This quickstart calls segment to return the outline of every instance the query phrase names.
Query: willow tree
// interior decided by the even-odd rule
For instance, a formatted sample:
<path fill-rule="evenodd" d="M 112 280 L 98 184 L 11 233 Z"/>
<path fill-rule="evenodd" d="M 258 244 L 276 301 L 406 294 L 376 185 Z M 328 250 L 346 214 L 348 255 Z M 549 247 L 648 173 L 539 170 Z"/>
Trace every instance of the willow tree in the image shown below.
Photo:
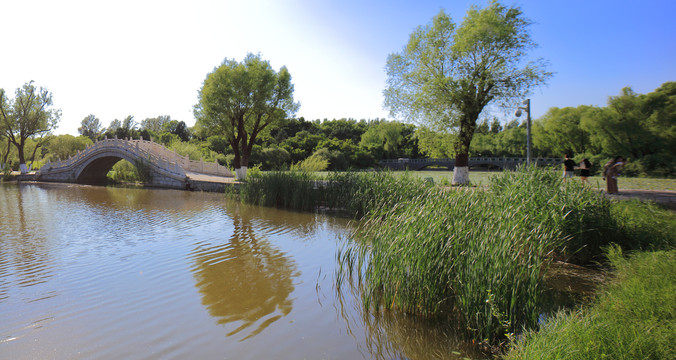
<path fill-rule="evenodd" d="M 0 89 L 0 124 L 0 129 L 11 144 L 15 145 L 18 155 L 21 173 L 28 172 L 24 151 L 27 140 L 31 138 L 37 141 L 30 160 L 34 160 L 37 149 L 43 145 L 46 136 L 57 127 L 61 112 L 52 108 L 52 95 L 47 89 L 35 87 L 32 81 L 17 89 L 13 100 L 7 99 L 3 89 Z"/>
<path fill-rule="evenodd" d="M 545 63 L 542 59 L 528 60 L 528 51 L 536 47 L 528 31 L 531 21 L 524 17 L 519 7 L 506 7 L 494 0 L 484 9 L 472 5 L 459 27 L 443 10 L 428 25 L 419 27 L 412 33 L 408 42 L 401 52 L 389 55 L 386 67 L 388 77 L 387 86 L 384 91 L 385 105 L 394 117 L 401 116 L 406 119 L 441 130 L 454 132 L 455 165 L 452 183 L 461 184 L 469 182 L 468 172 L 469 148 L 479 117 L 490 104 L 514 106 L 516 100 L 526 96 L 531 88 L 544 83 L 552 74 L 545 70 Z"/>
<path fill-rule="evenodd" d="M 290 74 L 285 66 L 278 71 L 273 70 L 268 61 L 261 60 L 260 55 L 248 54 L 241 63 L 230 59 L 225 59 L 221 65 L 208 74 L 199 93 L 199 101 L 194 110 L 195 116 L 200 127 L 211 135 L 224 135 L 234 152 L 234 165 L 238 179 L 245 179 L 251 152 L 257 136 L 271 123 L 295 114 L 299 106 L 293 99 L 293 87 Z"/>

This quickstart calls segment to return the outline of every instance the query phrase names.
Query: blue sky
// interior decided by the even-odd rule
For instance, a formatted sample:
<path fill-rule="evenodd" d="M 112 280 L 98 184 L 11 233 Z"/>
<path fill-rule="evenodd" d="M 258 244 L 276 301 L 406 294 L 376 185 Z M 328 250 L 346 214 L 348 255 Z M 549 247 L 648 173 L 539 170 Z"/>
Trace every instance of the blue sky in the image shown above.
<path fill-rule="evenodd" d="M 241 60 L 247 52 L 259 53 L 277 69 L 286 64 L 293 78 L 296 100 L 302 104 L 297 115 L 307 119 L 358 118 L 392 118 L 381 106 L 386 77 L 384 69 L 388 54 L 401 51 L 415 27 L 428 23 L 443 8 L 458 24 L 471 4 L 486 6 L 486 1 L 319 0 L 173 1 L 118 0 L 114 1 L 35 0 L 31 1 L 0 0 L 0 33 L 4 34 L 0 59 L 0 86 L 12 97 L 16 88 L 31 80 L 53 92 L 55 107 L 62 109 L 61 125 L 56 132 L 76 135 L 81 119 L 93 113 L 107 126 L 111 120 L 133 115 L 138 122 L 145 118 L 164 114 L 193 126 L 192 106 L 197 102 L 197 93 L 206 75 L 225 58 Z M 520 5 L 525 15 L 535 23 L 531 26 L 532 39 L 540 45 L 532 55 L 548 60 L 554 75 L 547 86 L 535 90 L 531 96 L 533 117 L 538 118 L 553 106 L 605 105 L 608 97 L 619 93 L 623 87 L 630 86 L 638 93 L 651 92 L 665 82 L 676 80 L 676 0 L 670 0 L 576 0 L 560 1 L 524 0 L 504 3 Z M 512 119 L 510 113 L 500 116 L 504 122 Z"/>

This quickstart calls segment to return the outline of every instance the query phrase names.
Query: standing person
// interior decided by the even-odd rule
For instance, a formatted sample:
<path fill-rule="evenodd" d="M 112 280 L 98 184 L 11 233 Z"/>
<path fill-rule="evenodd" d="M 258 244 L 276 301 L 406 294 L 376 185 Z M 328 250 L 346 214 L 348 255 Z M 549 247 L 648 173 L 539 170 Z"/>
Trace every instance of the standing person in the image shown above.
<path fill-rule="evenodd" d="M 582 184 L 588 183 L 588 178 L 590 175 L 590 170 L 592 166 L 592 163 L 586 158 L 579 163 L 580 175 L 581 180 Z"/>
<path fill-rule="evenodd" d="M 564 184 L 568 178 L 573 178 L 574 175 L 575 163 L 571 158 L 569 154 L 565 154 L 565 159 L 563 163 L 564 167 L 563 176 Z"/>
<path fill-rule="evenodd" d="M 617 181 L 617 177 L 625 162 L 623 156 L 616 156 L 616 157 L 607 162 L 604 167 L 604 177 L 607 183 L 607 194 L 615 194 L 619 193 Z"/>

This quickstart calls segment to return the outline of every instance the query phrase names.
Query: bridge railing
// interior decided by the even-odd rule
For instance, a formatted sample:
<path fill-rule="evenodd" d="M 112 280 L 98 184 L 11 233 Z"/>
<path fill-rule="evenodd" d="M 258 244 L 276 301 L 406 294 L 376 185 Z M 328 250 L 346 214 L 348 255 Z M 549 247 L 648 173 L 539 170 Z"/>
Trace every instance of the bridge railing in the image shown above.
<path fill-rule="evenodd" d="M 127 152 L 143 159 L 163 170 L 184 177 L 186 172 L 194 172 L 222 176 L 233 176 L 229 169 L 217 163 L 209 163 L 202 161 L 191 160 L 186 156 L 180 156 L 174 151 L 167 150 L 163 145 L 146 140 L 111 139 L 106 139 L 98 141 L 68 159 L 49 162 L 43 166 L 41 170 L 46 172 L 53 169 L 68 168 L 90 156 L 95 152 L 103 148 L 113 148 Z"/>
<path fill-rule="evenodd" d="M 217 161 L 211 162 L 206 162 L 202 159 L 198 160 L 192 160 L 187 156 L 182 156 L 173 151 L 169 150 L 162 145 L 151 141 L 141 140 L 141 146 L 149 149 L 153 152 L 159 154 L 163 157 L 165 157 L 171 161 L 178 163 L 187 172 L 193 172 L 228 177 L 233 176 L 231 172 L 227 167 L 220 165 Z"/>
<path fill-rule="evenodd" d="M 378 162 L 382 165 L 397 165 L 401 166 L 409 164 L 415 165 L 420 164 L 449 163 L 454 164 L 456 159 L 446 158 L 433 158 L 415 159 L 401 158 L 399 159 L 385 159 Z M 473 157 L 468 159 L 470 164 L 484 163 L 489 164 L 518 164 L 527 162 L 527 158 L 523 157 Z M 559 158 L 535 158 L 531 160 L 536 164 L 543 165 L 555 165 L 560 164 L 564 161 Z"/>

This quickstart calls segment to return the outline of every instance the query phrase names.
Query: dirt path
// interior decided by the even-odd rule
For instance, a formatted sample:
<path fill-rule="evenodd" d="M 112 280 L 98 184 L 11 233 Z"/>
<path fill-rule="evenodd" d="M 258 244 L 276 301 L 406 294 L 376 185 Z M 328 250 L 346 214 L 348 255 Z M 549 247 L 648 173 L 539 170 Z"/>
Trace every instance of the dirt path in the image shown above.
<path fill-rule="evenodd" d="M 664 205 L 672 210 L 676 211 L 676 191 L 664 190 L 645 190 L 623 189 L 622 188 L 618 194 L 607 194 L 605 195 L 612 199 L 623 200 L 635 199 L 642 200 L 649 200 Z"/>

